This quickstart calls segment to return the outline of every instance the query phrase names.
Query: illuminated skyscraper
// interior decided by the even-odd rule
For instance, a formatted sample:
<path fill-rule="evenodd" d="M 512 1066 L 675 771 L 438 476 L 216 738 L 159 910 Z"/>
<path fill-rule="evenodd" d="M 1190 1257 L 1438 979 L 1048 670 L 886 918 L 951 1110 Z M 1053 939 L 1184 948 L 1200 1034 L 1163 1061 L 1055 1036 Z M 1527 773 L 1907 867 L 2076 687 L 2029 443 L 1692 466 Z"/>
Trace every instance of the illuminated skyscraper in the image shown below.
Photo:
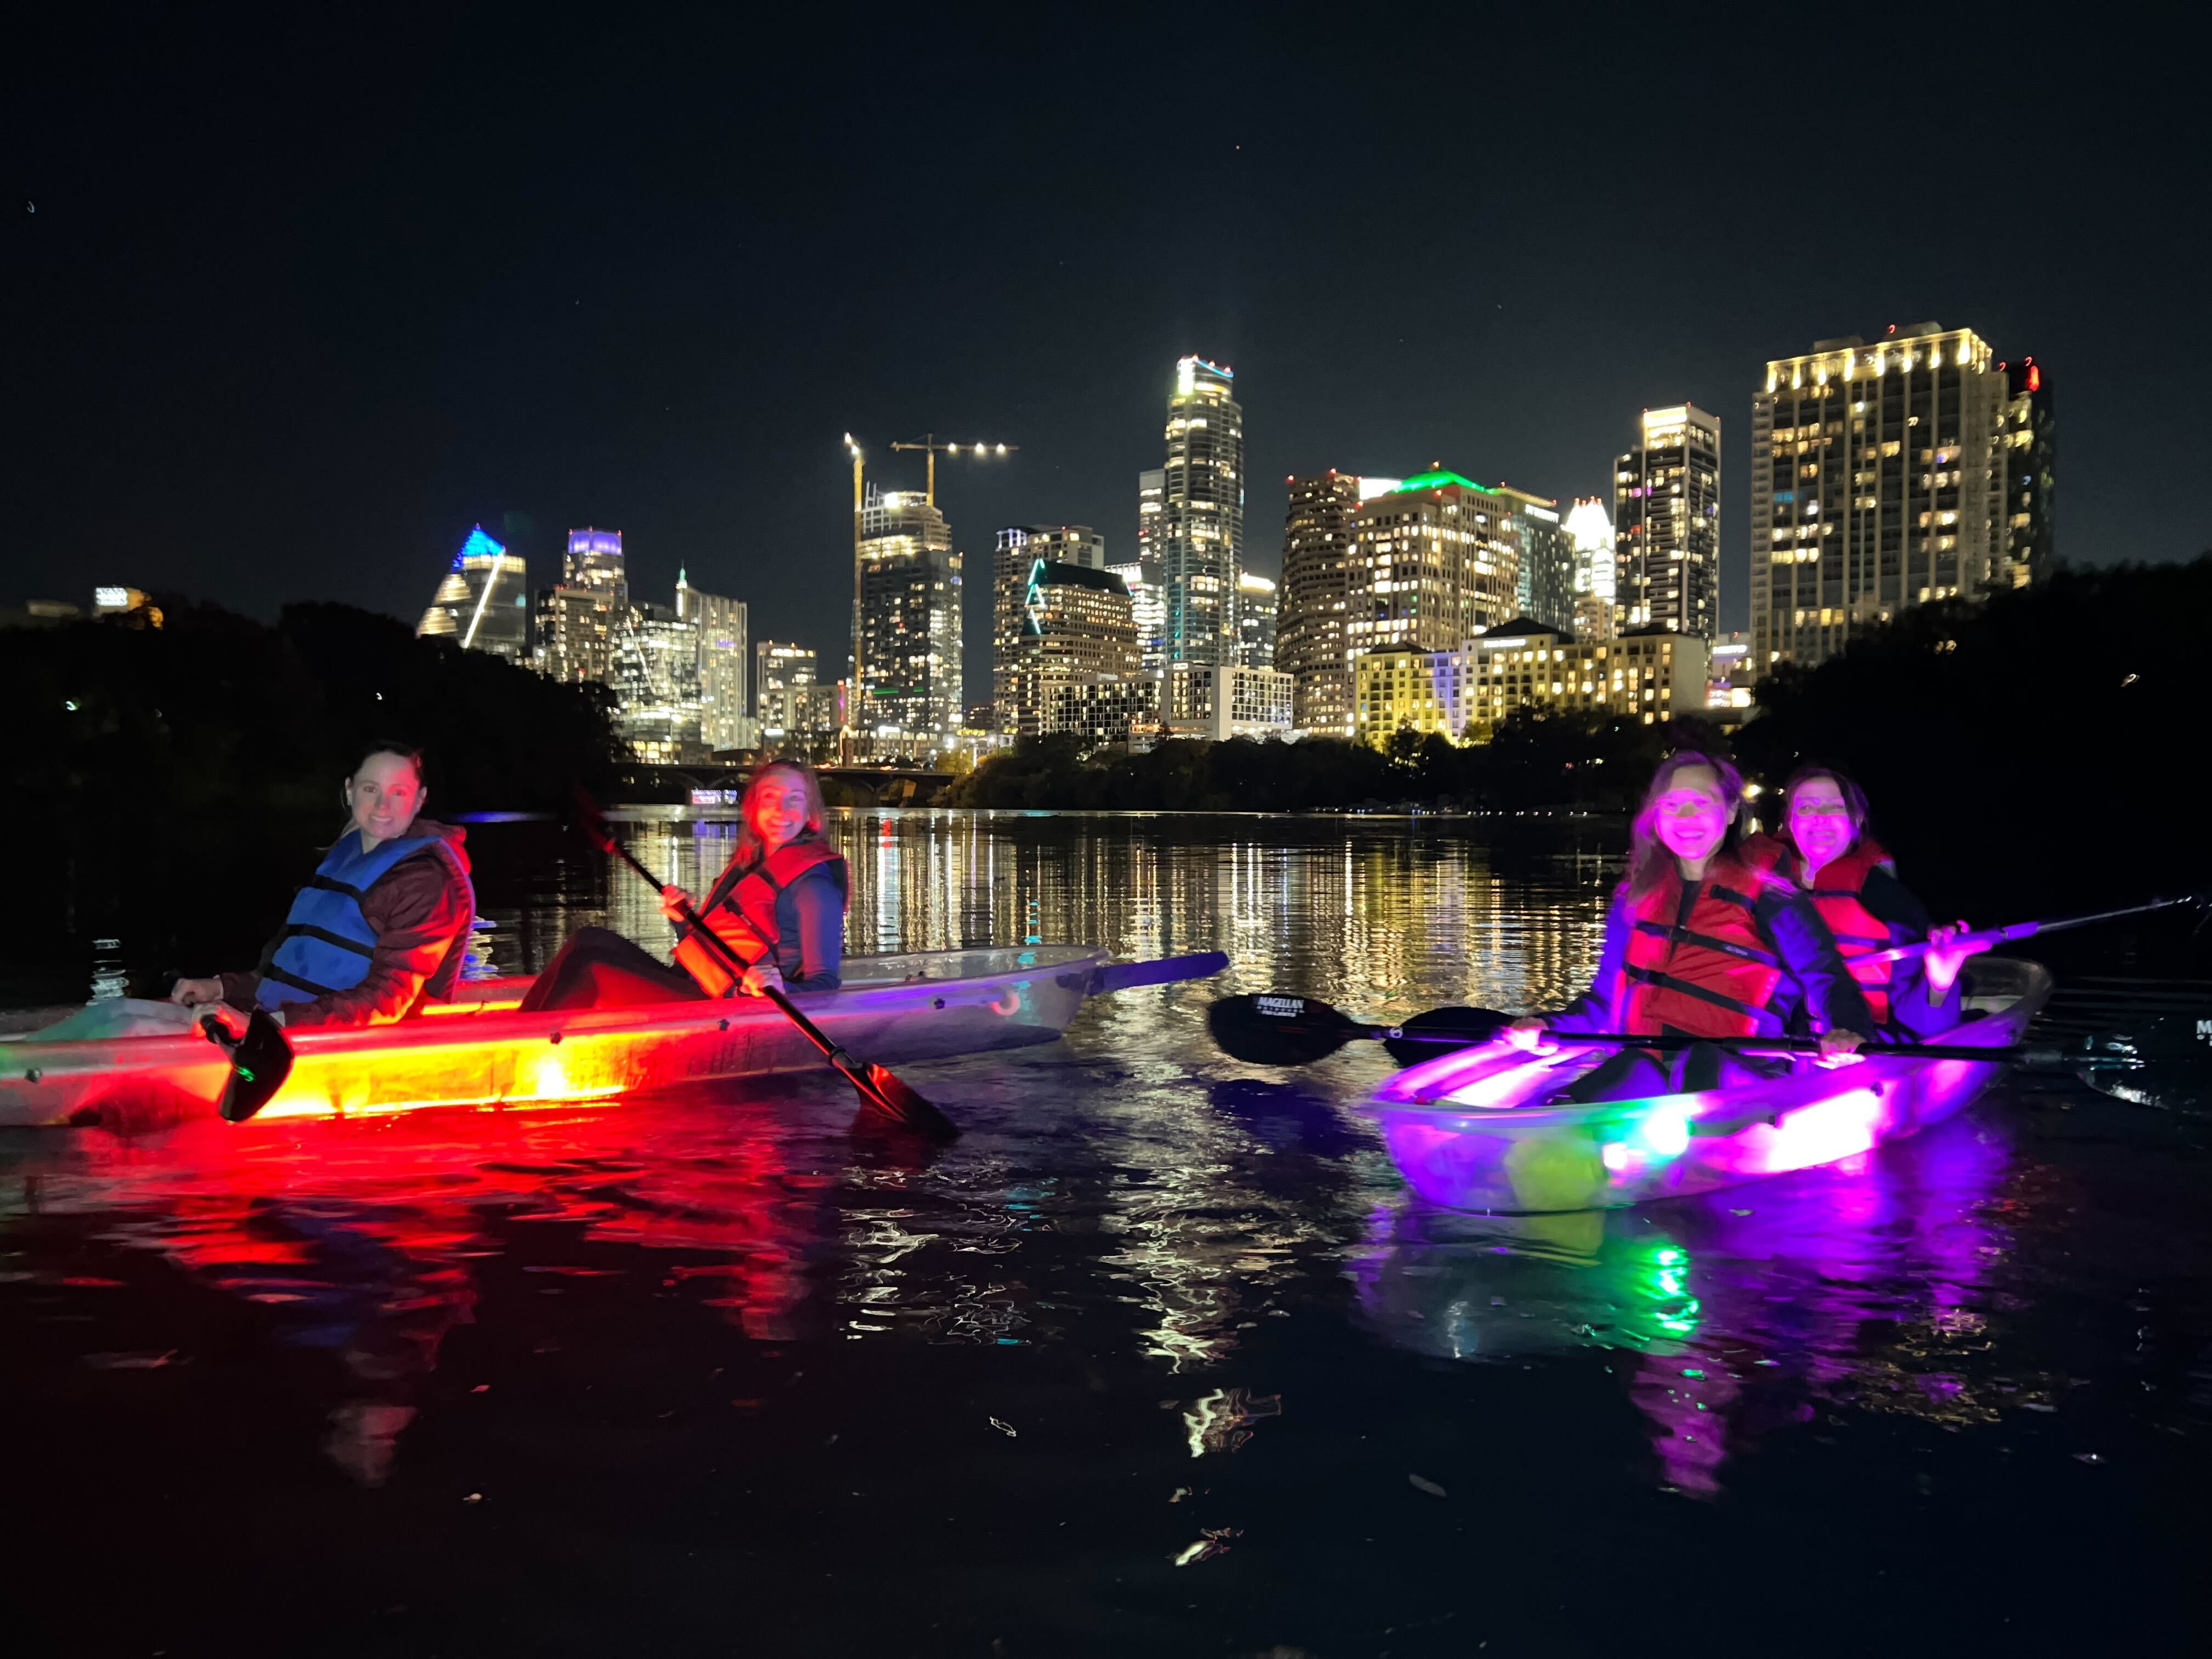
<path fill-rule="evenodd" d="M 465 648 L 480 650 L 526 665 L 530 659 L 531 620 L 526 564 L 477 526 L 471 529 L 417 626 L 417 637 L 453 638 Z"/>
<path fill-rule="evenodd" d="M 1166 476 L 1164 469 L 1148 469 L 1139 473 L 1139 526 L 1136 541 L 1138 562 L 1158 564 L 1164 554 Z"/>
<path fill-rule="evenodd" d="M 1516 614 L 1520 556 L 1510 499 L 1452 471 L 1437 470 L 1408 479 L 1363 501 L 1356 514 L 1347 561 L 1346 653 L 1352 664 L 1370 651 L 1408 647 L 1423 652 L 1449 651 Z"/>
<path fill-rule="evenodd" d="M 605 594 L 617 612 L 628 607 L 629 597 L 622 532 L 587 527 L 570 530 L 564 560 L 562 581 L 565 586 L 586 588 Z"/>
<path fill-rule="evenodd" d="M 1158 567 L 1154 562 L 1133 561 L 1126 563 L 1110 564 L 1106 568 L 1121 580 L 1130 596 L 1144 671 L 1156 673 L 1163 670 L 1165 663 L 1164 645 L 1165 602 Z"/>
<path fill-rule="evenodd" d="M 933 747 L 957 735 L 964 710 L 962 690 L 962 556 L 953 550 L 948 522 L 921 491 L 889 492 L 867 485 L 861 518 L 861 629 L 865 680 L 854 723 L 860 735 Z"/>
<path fill-rule="evenodd" d="M 1607 641 L 1615 635 L 1614 611 L 1616 595 L 1614 530 L 1601 499 L 1577 498 L 1564 524 L 1573 550 L 1574 631 L 1580 640 L 1591 642 Z"/>
<path fill-rule="evenodd" d="M 1555 627 L 1572 627 L 1574 617 L 1574 555 L 1571 540 L 1562 522 L 1557 501 L 1501 484 L 1495 490 L 1505 504 L 1520 552 L 1515 607 L 1518 615 Z"/>
<path fill-rule="evenodd" d="M 1870 346 L 1856 336 L 1820 342 L 1808 355 L 1771 362 L 1753 404 L 1752 503 L 1752 665 L 1759 674 L 1784 660 L 1810 665 L 1841 650 L 1853 635 L 1911 605 L 1940 598 L 1976 598 L 2027 579 L 2027 568 L 2013 564 L 2005 439 L 2012 396 L 2006 370 L 1978 334 L 1929 322 L 1893 329 Z"/>
<path fill-rule="evenodd" d="M 709 752 L 750 748 L 756 741 L 755 726 L 746 696 L 748 608 L 744 602 L 708 594 L 689 586 L 685 573 L 680 569 L 676 592 L 678 617 L 696 626 L 701 741 Z"/>
<path fill-rule="evenodd" d="M 832 732 L 837 726 L 836 686 L 820 684 L 817 653 L 812 648 L 764 640 L 756 647 L 754 678 L 757 716 L 764 738 L 772 741 L 820 736 Z"/>
<path fill-rule="evenodd" d="M 1131 603 L 1121 580 L 1102 567 L 1034 558 L 1024 585 L 1021 632 L 1011 672 L 1006 676 L 1010 700 L 997 710 L 1000 730 L 1019 736 L 1043 731 L 1045 710 L 1056 688 L 1105 676 L 1118 681 L 1135 676 L 1139 672 L 1139 649 Z"/>
<path fill-rule="evenodd" d="M 616 636 L 629 605 L 621 532 L 585 528 L 569 532 L 561 583 L 538 595 L 538 637 L 533 662 L 542 674 L 569 683 L 612 683 Z"/>
<path fill-rule="evenodd" d="M 2031 356 L 2016 364 L 1999 366 L 2007 371 L 2009 398 L 2001 442 L 2004 477 L 2002 514 L 2005 520 L 2010 574 L 2014 580 L 2040 580 L 2053 570 L 2055 559 L 2055 410 L 2050 379 Z"/>
<path fill-rule="evenodd" d="M 1233 372 L 1193 356 L 1178 360 L 1168 412 L 1161 538 L 1161 568 L 1165 608 L 1164 653 L 1169 663 L 1228 664 L 1236 653 L 1234 605 L 1243 550 L 1243 410 L 1233 397 Z"/>
<path fill-rule="evenodd" d="M 1030 526 L 1004 528 L 998 534 L 993 571 L 993 703 L 997 730 L 1016 732 L 1017 670 L 1023 656 L 1031 567 L 1040 559 L 1103 571 L 1107 568 L 1104 537 L 1085 526 Z"/>
<path fill-rule="evenodd" d="M 1300 732 L 1349 738 L 1353 731 L 1353 680 L 1346 632 L 1350 546 L 1363 481 L 1333 471 L 1327 474 L 1287 479 L 1288 495 L 1274 667 L 1294 676 L 1294 726 Z"/>
<path fill-rule="evenodd" d="M 616 730 L 638 760 L 650 763 L 678 764 L 708 758 L 702 732 L 699 652 L 700 624 L 666 607 L 649 603 L 630 607 L 617 633 L 613 683 L 617 701 Z"/>
<path fill-rule="evenodd" d="M 1278 629 L 1278 589 L 1275 581 L 1241 570 L 1238 575 L 1236 611 L 1237 635 L 1236 665 L 1248 668 L 1274 668 Z"/>
<path fill-rule="evenodd" d="M 1710 642 L 1717 631 L 1720 534 L 1720 421 L 1692 404 L 1644 410 L 1638 426 L 1635 447 L 1617 459 L 1614 492 L 1616 618 L 1621 631 L 1651 624 L 1695 635 Z"/>

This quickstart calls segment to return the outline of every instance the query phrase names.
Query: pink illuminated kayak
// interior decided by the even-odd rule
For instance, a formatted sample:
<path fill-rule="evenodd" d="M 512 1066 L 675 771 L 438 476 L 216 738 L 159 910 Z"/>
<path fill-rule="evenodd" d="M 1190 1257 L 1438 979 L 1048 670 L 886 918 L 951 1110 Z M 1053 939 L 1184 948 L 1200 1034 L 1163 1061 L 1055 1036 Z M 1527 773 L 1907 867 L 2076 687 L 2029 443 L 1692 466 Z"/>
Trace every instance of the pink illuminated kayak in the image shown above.
<path fill-rule="evenodd" d="M 1954 1114 L 1997 1079 L 2004 1063 L 1874 1058 L 1828 1070 L 1804 1064 L 1786 1076 L 1755 1085 L 1595 1105 L 1540 1104 L 1615 1050 L 1571 1046 L 1547 1056 L 1486 1044 L 1448 1054 L 1396 1073 L 1371 1099 L 1390 1155 L 1411 1186 L 1426 1200 L 1461 1211 L 1517 1213 L 1601 1209 L 1704 1192 L 1856 1156 Z M 1967 969 L 1967 1019 L 1940 1039 L 1944 1044 L 2002 1048 L 2016 1043 L 2053 988 L 2048 970 L 2032 962 L 1984 957 Z"/>
<path fill-rule="evenodd" d="M 700 1082 L 819 1068 L 822 1056 L 775 1007 L 758 999 L 677 1002 L 640 1007 L 522 1013 L 517 1006 L 531 980 L 503 979 L 463 984 L 457 1000 L 415 1018 L 375 1028 L 307 1028 L 291 1035 L 295 1067 L 261 1116 L 336 1116 L 434 1107 L 512 1107 L 571 1103 Z M 1218 954 L 1109 966 L 1098 949 L 1066 945 L 943 951 L 848 959 L 840 991 L 801 1000 L 806 1012 L 830 1037 L 865 1060 L 890 1064 L 1020 1047 L 1056 1038 L 1092 993 L 1198 977 L 1227 965 Z M 0 1127 L 103 1124 L 120 1128 L 212 1115 L 229 1072 L 225 1054 L 198 1035 L 75 1042 L 0 1042 Z"/>

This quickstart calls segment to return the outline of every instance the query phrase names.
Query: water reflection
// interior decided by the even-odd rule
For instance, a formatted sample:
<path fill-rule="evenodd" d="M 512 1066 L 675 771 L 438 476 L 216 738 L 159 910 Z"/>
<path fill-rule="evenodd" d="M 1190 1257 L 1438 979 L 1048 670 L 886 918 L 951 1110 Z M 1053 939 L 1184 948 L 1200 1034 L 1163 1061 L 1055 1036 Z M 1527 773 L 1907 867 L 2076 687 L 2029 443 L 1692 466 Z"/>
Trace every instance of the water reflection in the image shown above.
<path fill-rule="evenodd" d="M 1594 969 L 1612 852 L 1609 832 L 1571 826 L 1525 849 L 1499 848 L 1418 821 L 870 810 L 833 813 L 831 832 L 852 867 L 847 950 L 858 953 L 1081 939 L 1133 957 L 1219 948 L 1231 955 L 1240 981 L 1291 983 L 1385 1013 L 1453 1000 L 1496 1006 L 1551 1006 L 1578 992 Z M 551 825 L 476 825 L 483 901 L 512 972 L 535 970 L 577 926 L 605 925 L 658 950 L 668 938 L 652 890 L 624 872 L 609 871 Z M 649 868 L 696 892 L 709 884 L 732 851 L 736 824 L 718 809 L 635 808 L 622 828 Z M 501 853 L 525 852 L 533 880 L 503 881 Z"/>
<path fill-rule="evenodd" d="M 1377 1210 L 1352 1271 L 1362 1318 L 1391 1342 L 1456 1359 L 1493 1361 L 1586 1346 L 1634 1354 L 1629 1395 L 1647 1419 L 1663 1481 L 1674 1489 L 1708 1497 L 1720 1490 L 1720 1469 L 1779 1423 L 1809 1423 L 1823 1404 L 1839 1403 L 1958 1425 L 1995 1418 L 1999 1394 L 2019 1389 L 1986 1362 L 1988 1282 L 2011 1250 L 2002 1209 L 2012 1153 L 1993 1114 L 1979 1114 L 1839 1164 L 1691 1200 L 1623 1211 L 1519 1218 L 1459 1218 L 1407 1199 Z"/>
<path fill-rule="evenodd" d="M 1990 1322 L 2020 1231 L 2021 1170 L 1991 1110 L 1846 1165 L 1645 1211 L 1473 1223 L 1409 1205 L 1358 1105 L 1386 1064 L 1370 1048 L 1291 1075 L 1229 1063 L 1206 1041 L 1203 1006 L 1222 991 L 1297 988 L 1377 1016 L 1454 1002 L 1518 1009 L 1565 999 L 1592 971 L 1612 836 L 1578 830 L 1521 848 L 1407 822 L 917 812 L 840 813 L 835 828 L 854 872 L 848 945 L 856 951 L 1083 939 L 1132 957 L 1220 948 L 1234 963 L 1224 982 L 1129 992 L 1086 1007 L 1064 1045 L 929 1067 L 918 1078 L 969 1133 L 930 1164 L 852 1135 L 853 1103 L 842 1086 L 805 1077 L 570 1113 L 426 1115 L 373 1123 L 201 1125 L 132 1142 L 100 1133 L 25 1137 L 0 1148 L 0 1344 L 37 1335 L 47 1367 L 143 1368 L 150 1390 L 205 1358 L 180 1308 L 244 1322 L 254 1368 L 310 1358 L 323 1454 L 361 1484 L 398 1480 L 436 1401 L 474 1383 L 443 1373 L 486 1340 L 622 1359 L 631 1343 L 702 1375 L 726 1364 L 823 1370 L 824 1350 L 854 1353 L 886 1389 L 928 1357 L 930 1384 L 971 1404 L 989 1360 L 1048 1357 L 1139 1401 L 1142 1437 L 1182 1459 L 1300 1443 L 1268 1422 L 1298 1407 L 1280 1375 L 1293 1346 L 1348 1373 L 1386 1370 L 1395 1357 L 1346 1335 L 1346 1321 L 1425 1357 L 1612 1372 L 1650 1451 L 1650 1480 L 1710 1497 L 1768 1437 L 1849 1407 L 1965 1430 L 2045 1389 L 2034 1363 L 1996 1355 Z M 471 838 L 504 967 L 534 967 L 586 921 L 665 944 L 654 894 L 548 825 L 485 824 Z M 734 824 L 669 809 L 626 825 L 648 865 L 698 891 L 727 859 Z M 773 1416 L 780 1374 L 715 1385 L 723 1403 Z"/>

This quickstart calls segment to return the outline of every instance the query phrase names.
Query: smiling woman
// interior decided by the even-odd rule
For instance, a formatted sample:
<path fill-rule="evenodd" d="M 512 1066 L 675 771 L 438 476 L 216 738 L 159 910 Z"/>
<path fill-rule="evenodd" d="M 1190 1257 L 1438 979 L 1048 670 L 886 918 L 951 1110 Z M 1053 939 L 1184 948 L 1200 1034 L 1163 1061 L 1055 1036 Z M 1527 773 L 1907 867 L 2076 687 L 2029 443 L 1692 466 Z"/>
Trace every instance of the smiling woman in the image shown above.
<path fill-rule="evenodd" d="M 828 845 L 820 787 L 811 768 L 779 761 L 756 773 L 744 794 L 736 849 L 702 904 L 678 886 L 663 889 L 661 912 L 678 930 L 672 967 L 605 927 L 583 927 L 568 940 L 525 999 L 524 1009 L 633 1006 L 704 996 L 757 995 L 769 983 L 796 992 L 835 991 L 840 983 L 844 913 L 848 885 L 846 862 Z M 715 949 L 692 936 L 687 916 L 692 914 L 749 968 L 733 980 Z"/>
<path fill-rule="evenodd" d="M 1876 1035 L 1875 1024 L 1820 913 L 1792 883 L 1744 858 L 1735 842 L 1745 794 L 1742 778 L 1725 758 L 1683 749 L 1661 763 L 1634 822 L 1629 872 L 1612 901 L 1599 970 L 1590 991 L 1561 1012 L 1517 1020 L 1505 1033 L 1518 1047 L 1536 1048 L 1545 1030 L 1716 1038 L 1782 1035 L 1801 1012 L 1814 1023 L 1825 1059 L 1839 1060 Z M 1720 1087 L 1758 1066 L 1701 1042 L 1680 1050 L 1668 1065 L 1652 1052 L 1628 1048 L 1574 1084 L 1571 1097 L 1583 1102 Z"/>

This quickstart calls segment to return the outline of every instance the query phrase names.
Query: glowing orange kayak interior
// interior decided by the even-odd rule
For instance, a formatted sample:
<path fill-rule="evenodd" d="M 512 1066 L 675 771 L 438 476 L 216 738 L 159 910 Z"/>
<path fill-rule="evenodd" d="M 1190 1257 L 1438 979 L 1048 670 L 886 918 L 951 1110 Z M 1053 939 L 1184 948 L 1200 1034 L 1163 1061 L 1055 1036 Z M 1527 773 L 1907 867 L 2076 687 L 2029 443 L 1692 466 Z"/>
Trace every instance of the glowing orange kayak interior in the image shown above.
<path fill-rule="evenodd" d="M 522 1013 L 518 1006 L 531 981 L 508 978 L 464 985 L 457 1000 L 427 1016 L 376 1028 L 307 1028 L 292 1035 L 295 1067 L 263 1116 L 343 1115 L 438 1107 L 523 1107 L 584 1101 L 706 1081 L 815 1068 L 821 1057 L 772 1006 L 759 999 L 678 1002 L 644 1007 Z M 848 959 L 841 990 L 804 1000 L 811 1018 L 856 1056 L 889 1064 L 1024 1046 L 1057 1037 L 1092 991 L 1217 971 L 1220 957 L 1107 969 L 1098 949 L 1065 945 L 945 951 Z M 198 1035 L 85 1041 L 0 1042 L 0 1127 L 102 1125 L 121 1129 L 210 1115 L 228 1073 L 225 1054 Z"/>

